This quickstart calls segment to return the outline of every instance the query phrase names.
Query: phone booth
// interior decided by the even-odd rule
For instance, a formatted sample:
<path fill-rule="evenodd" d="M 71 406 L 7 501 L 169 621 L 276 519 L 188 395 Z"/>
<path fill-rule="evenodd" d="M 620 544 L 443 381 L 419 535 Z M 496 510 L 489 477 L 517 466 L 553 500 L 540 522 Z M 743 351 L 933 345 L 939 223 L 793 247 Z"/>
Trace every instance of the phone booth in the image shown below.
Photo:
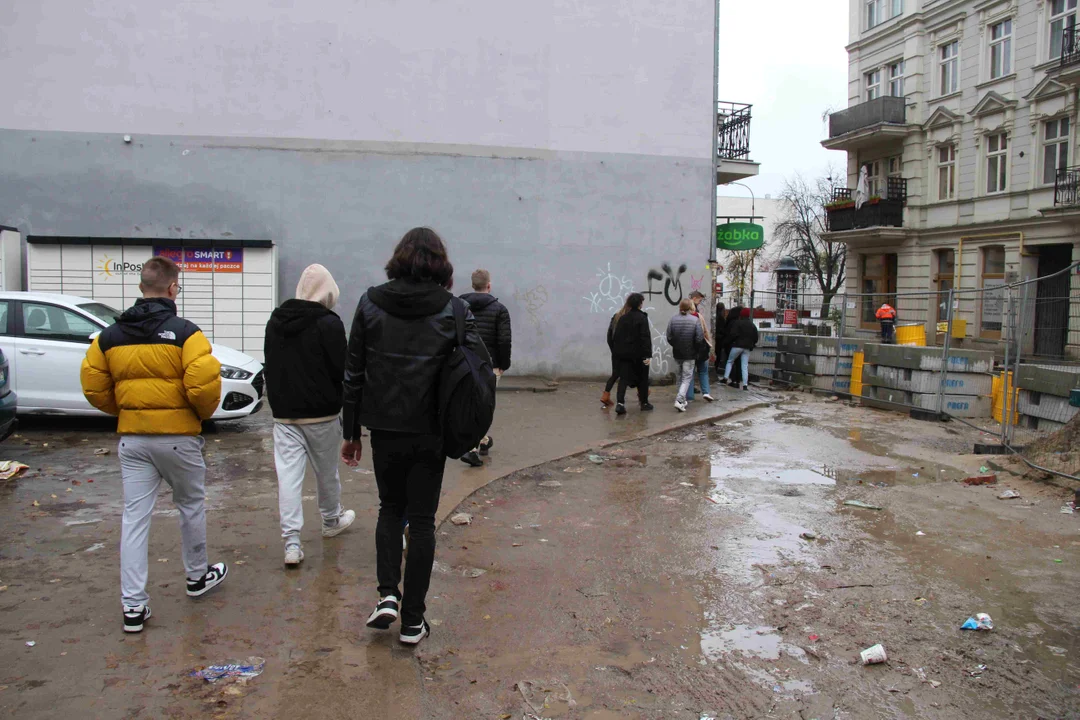
<path fill-rule="evenodd" d="M 799 317 L 798 298 L 798 288 L 800 271 L 795 262 L 790 256 L 785 256 L 779 262 L 775 270 L 777 286 L 776 319 L 777 326 L 785 327 L 797 326 Z"/>

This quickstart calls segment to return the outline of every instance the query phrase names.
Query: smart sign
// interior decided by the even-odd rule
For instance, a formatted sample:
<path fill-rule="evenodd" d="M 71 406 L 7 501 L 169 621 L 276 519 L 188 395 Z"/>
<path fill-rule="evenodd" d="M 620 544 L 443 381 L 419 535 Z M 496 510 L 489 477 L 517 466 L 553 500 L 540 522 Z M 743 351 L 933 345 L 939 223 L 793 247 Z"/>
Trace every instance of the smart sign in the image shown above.
<path fill-rule="evenodd" d="M 721 250 L 749 250 L 762 248 L 764 240 L 764 227 L 757 224 L 741 222 L 735 222 L 718 225 L 716 230 L 717 248 Z"/>

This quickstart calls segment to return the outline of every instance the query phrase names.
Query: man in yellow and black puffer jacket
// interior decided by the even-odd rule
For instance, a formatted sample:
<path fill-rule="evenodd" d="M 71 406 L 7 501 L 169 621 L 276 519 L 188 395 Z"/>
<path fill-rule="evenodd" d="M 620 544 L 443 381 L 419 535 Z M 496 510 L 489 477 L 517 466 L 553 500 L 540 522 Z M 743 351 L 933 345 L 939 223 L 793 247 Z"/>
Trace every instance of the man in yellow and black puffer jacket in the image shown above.
<path fill-rule="evenodd" d="M 124 495 L 121 549 L 121 585 L 125 632 L 140 632 L 151 614 L 146 589 L 148 570 L 148 539 L 151 516 L 162 478 L 172 487 L 173 500 L 179 511 L 188 596 L 199 597 L 224 580 L 229 570 L 224 562 L 208 566 L 205 519 L 205 465 L 202 454 L 201 424 L 217 410 L 221 392 L 220 363 L 212 356 L 210 343 L 196 325 L 178 317 L 175 301 L 180 291 L 178 266 L 168 258 L 154 257 L 142 266 L 140 288 L 144 296 L 93 341 L 81 366 L 81 381 L 85 397 L 95 408 L 118 417 L 119 449 Z"/>

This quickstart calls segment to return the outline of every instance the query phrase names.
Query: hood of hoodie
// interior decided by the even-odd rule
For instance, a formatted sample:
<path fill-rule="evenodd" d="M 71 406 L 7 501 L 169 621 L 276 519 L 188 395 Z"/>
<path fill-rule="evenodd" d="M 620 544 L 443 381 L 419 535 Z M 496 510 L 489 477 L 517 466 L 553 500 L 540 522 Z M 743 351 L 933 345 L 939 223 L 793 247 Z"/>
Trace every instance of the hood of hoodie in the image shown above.
<path fill-rule="evenodd" d="M 296 299 L 290 299 L 274 310 L 269 321 L 270 326 L 284 336 L 294 336 L 299 334 L 323 317 L 334 313 L 321 303 L 308 300 Z"/>
<path fill-rule="evenodd" d="M 499 299 L 489 293 L 476 292 L 462 294 L 461 299 L 466 301 L 474 312 L 479 311 L 498 301 Z"/>
<path fill-rule="evenodd" d="M 438 313 L 444 309 L 453 296 L 449 291 L 433 282 L 419 282 L 407 279 L 398 279 L 369 289 L 367 293 L 369 299 L 378 307 L 392 316 L 403 318 L 414 318 L 427 317 Z"/>
<path fill-rule="evenodd" d="M 147 337 L 154 335 L 160 326 L 168 319 L 177 315 L 177 310 L 174 302 L 166 298 L 138 298 L 132 307 L 125 311 L 118 320 L 129 332 L 136 336 Z"/>
<path fill-rule="evenodd" d="M 296 299 L 318 303 L 329 309 L 333 309 L 340 296 L 339 287 L 328 270 L 320 264 L 313 264 L 306 267 L 301 276 L 296 289 Z"/>

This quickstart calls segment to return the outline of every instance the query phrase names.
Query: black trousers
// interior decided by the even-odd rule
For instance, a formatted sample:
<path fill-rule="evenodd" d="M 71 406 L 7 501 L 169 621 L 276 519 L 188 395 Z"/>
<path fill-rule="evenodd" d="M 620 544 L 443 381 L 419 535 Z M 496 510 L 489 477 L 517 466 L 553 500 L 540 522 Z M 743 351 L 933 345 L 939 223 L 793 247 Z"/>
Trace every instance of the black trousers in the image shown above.
<path fill-rule="evenodd" d="M 376 530 L 377 578 L 380 597 L 391 595 L 401 598 L 401 621 L 403 625 L 416 626 L 423 620 L 435 551 L 435 514 L 438 507 L 446 459 L 442 452 L 442 438 L 436 435 L 423 435 L 371 430 L 371 441 L 373 465 L 379 494 L 380 506 Z M 403 547 L 402 524 L 407 512 L 410 530 L 410 546 L 404 574 L 404 595 L 400 590 Z"/>
<path fill-rule="evenodd" d="M 648 403 L 649 391 L 649 367 L 644 365 L 641 360 L 622 360 L 618 364 L 619 377 L 617 399 L 617 404 L 625 404 L 626 388 L 632 384 L 636 385 L 640 404 Z"/>
<path fill-rule="evenodd" d="M 605 392 L 610 393 L 615 385 L 618 381 L 619 375 L 618 361 L 613 356 L 611 359 L 611 374 L 605 385 Z"/>

